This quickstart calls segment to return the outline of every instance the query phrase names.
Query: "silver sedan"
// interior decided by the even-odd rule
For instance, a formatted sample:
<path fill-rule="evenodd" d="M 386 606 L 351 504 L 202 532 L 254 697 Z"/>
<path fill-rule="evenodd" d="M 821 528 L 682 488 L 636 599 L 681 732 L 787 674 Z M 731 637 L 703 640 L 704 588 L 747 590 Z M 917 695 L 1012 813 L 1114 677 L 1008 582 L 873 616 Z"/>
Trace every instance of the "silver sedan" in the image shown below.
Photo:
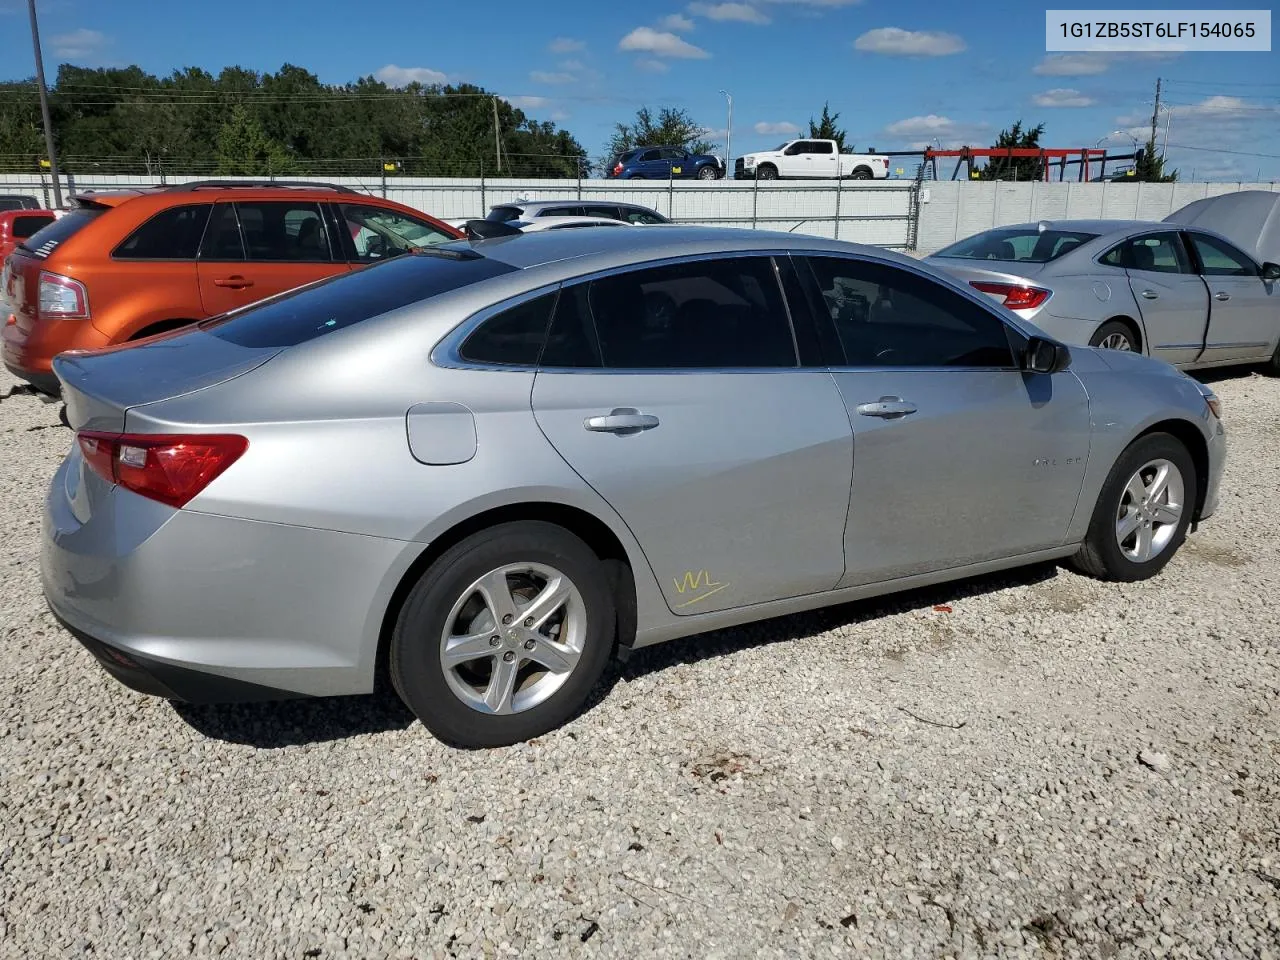
<path fill-rule="evenodd" d="M 1143 353 L 1189 369 L 1248 363 L 1262 364 L 1273 376 L 1280 373 L 1280 263 L 1261 261 L 1220 233 L 1170 222 L 1095 220 L 1060 220 L 999 227 L 959 241 L 926 259 L 956 276 L 1058 339 L 1068 342 Z"/>
<path fill-rule="evenodd" d="M 54 362 L 76 438 L 45 503 L 42 579 L 50 607 L 113 676 L 161 697 L 201 701 L 368 693 L 382 673 L 432 732 L 452 744 L 509 744 L 555 727 L 580 710 L 611 657 L 677 637 L 1039 561 L 1068 560 L 1088 574 L 1126 582 L 1154 576 L 1169 561 L 1193 524 L 1214 512 L 1226 446 L 1217 397 L 1182 372 L 1138 355 L 1063 346 L 947 275 L 886 251 L 801 236 L 674 226 L 660 230 L 566 230 L 452 243 L 406 255 L 121 349 L 62 355 Z"/>

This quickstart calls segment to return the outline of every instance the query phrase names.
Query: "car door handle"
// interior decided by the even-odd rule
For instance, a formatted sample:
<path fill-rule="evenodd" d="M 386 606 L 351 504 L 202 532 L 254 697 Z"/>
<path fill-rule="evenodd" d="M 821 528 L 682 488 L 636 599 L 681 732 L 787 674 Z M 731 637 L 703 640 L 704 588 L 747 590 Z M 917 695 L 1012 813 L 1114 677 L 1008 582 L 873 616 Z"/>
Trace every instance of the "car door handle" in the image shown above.
<path fill-rule="evenodd" d="M 231 277 L 221 278 L 215 278 L 213 282 L 215 286 L 236 289 L 241 289 L 253 286 L 253 281 L 240 276 L 236 275 Z"/>
<path fill-rule="evenodd" d="M 586 418 L 584 425 L 588 431 L 621 434 L 631 434 L 659 426 L 659 418 L 653 415 L 643 414 L 633 408 L 616 408 L 607 415 L 599 415 Z"/>
<path fill-rule="evenodd" d="M 1219 292 L 1215 294 L 1215 299 L 1219 301 L 1227 301 L 1231 298 L 1229 294 L 1225 292 Z"/>
<path fill-rule="evenodd" d="M 1141 292 L 1141 296 L 1146 299 L 1153 300 L 1158 299 L 1159 294 L 1155 291 L 1150 289 L 1145 289 Z"/>
<path fill-rule="evenodd" d="M 897 419 L 918 411 L 916 405 L 898 397 L 884 396 L 877 401 L 864 403 L 857 406 L 857 414 L 885 419 Z"/>

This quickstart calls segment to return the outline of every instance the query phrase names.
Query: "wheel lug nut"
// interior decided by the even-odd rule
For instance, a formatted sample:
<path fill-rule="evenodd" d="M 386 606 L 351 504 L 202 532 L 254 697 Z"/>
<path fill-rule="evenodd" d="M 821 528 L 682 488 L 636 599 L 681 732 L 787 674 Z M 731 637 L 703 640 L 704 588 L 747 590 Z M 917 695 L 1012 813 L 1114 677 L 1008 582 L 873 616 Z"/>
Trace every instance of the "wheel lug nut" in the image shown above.
<path fill-rule="evenodd" d="M 515 653 L 511 651 L 507 651 L 503 656 L 503 660 L 509 663 L 515 661 Z"/>
<path fill-rule="evenodd" d="M 494 647 L 498 646 L 501 642 L 501 638 L 496 635 L 489 637 L 489 644 Z"/>
<path fill-rule="evenodd" d="M 503 617 L 502 621 L 504 625 L 509 625 L 513 620 L 513 616 L 509 614 Z"/>
<path fill-rule="evenodd" d="M 535 647 L 535 642 L 533 639 L 525 640 L 524 647 L 527 650 L 533 650 Z"/>
<path fill-rule="evenodd" d="M 529 617 L 524 620 L 524 627 L 532 627 L 534 623 L 534 619 L 531 617 Z"/>

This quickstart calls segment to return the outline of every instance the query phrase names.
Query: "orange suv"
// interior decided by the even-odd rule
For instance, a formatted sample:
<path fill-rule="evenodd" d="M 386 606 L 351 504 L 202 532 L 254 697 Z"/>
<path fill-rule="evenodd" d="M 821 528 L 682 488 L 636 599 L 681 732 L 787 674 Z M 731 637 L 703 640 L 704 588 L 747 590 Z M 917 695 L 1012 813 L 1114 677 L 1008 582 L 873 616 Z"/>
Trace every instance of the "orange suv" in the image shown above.
<path fill-rule="evenodd" d="M 463 238 L 461 230 L 401 204 L 335 186 L 302 182 L 203 181 L 164 187 L 78 194 L 71 211 L 21 242 L 6 260 L 0 297 L 10 311 L 3 326 L 3 357 L 6 368 L 41 391 L 57 394 L 58 383 L 50 368 L 53 357 L 64 350 L 100 348 L 139 339 L 223 313 L 291 288 L 420 247 Z"/>

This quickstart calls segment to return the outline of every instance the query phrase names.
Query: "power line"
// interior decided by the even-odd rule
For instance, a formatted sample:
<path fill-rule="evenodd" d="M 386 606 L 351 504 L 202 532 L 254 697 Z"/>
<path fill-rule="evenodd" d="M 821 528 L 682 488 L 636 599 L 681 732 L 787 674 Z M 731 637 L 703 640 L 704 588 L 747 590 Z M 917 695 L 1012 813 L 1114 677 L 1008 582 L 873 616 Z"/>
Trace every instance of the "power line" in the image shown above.
<path fill-rule="evenodd" d="M 1273 87 L 1280 88 L 1280 83 L 1240 82 L 1214 81 L 1182 80 L 1164 78 L 1166 82 L 1187 85 L 1221 87 L 1248 87 L 1252 88 L 1263 87 Z"/>
<path fill-rule="evenodd" d="M 1168 149 L 1175 149 L 1253 157 L 1273 159 L 1280 159 L 1280 154 L 1240 151 L 1213 147 L 1195 146 L 1176 144 L 1168 144 Z"/>

